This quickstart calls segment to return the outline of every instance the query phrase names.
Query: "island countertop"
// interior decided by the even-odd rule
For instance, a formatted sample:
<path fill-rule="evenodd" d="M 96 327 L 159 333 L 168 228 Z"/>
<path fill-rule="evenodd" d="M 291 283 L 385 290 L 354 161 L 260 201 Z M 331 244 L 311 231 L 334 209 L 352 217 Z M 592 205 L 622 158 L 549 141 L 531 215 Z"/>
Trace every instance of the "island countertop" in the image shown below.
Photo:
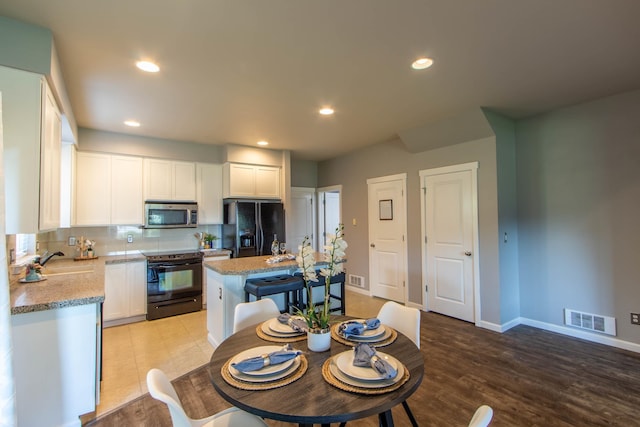
<path fill-rule="evenodd" d="M 298 265 L 295 259 L 271 263 L 266 262 L 273 256 L 256 256 L 252 257 L 247 257 L 235 258 L 204 263 L 205 267 L 210 269 L 222 275 L 246 275 L 263 273 L 272 271 L 291 270 L 292 273 L 298 270 Z M 324 259 L 323 254 L 316 253 L 316 266 L 324 266 L 328 264 Z"/>

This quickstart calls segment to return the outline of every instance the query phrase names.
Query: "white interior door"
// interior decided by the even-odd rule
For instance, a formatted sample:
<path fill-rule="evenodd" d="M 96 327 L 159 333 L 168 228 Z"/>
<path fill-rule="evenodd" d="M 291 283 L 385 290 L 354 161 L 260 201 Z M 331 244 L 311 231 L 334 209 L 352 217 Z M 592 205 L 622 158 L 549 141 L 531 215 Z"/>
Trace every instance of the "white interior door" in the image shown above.
<path fill-rule="evenodd" d="M 325 244 L 327 234 L 335 234 L 336 229 L 341 222 L 341 186 L 337 186 L 318 189 L 318 229 L 317 250 L 323 253 L 323 247 Z"/>
<path fill-rule="evenodd" d="M 315 247 L 315 238 L 314 234 L 315 226 L 315 189 L 311 188 L 294 188 L 291 189 L 291 199 L 289 220 L 287 224 L 289 229 L 287 233 L 287 250 L 296 253 L 298 252 L 298 248 L 302 243 L 306 235 L 311 239 L 312 247 Z"/>
<path fill-rule="evenodd" d="M 367 180 L 368 188 L 369 251 L 369 265 L 370 287 L 372 295 L 402 303 L 406 302 L 406 282 L 407 272 L 406 249 L 406 201 L 405 196 L 406 178 L 405 174 Z"/>
<path fill-rule="evenodd" d="M 477 222 L 477 214 L 475 190 L 475 169 L 448 167 L 429 171 L 421 175 L 423 181 L 424 227 L 426 231 L 426 269 L 423 273 L 427 282 L 426 286 L 428 309 L 443 314 L 471 322 L 475 321 L 476 288 L 474 270 L 474 256 L 476 249 L 475 231 Z"/>

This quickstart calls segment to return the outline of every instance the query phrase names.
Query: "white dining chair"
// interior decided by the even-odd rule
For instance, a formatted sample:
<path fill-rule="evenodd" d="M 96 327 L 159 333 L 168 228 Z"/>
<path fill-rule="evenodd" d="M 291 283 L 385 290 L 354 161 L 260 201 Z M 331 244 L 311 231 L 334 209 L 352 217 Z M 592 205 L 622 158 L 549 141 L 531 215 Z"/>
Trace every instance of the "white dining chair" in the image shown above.
<path fill-rule="evenodd" d="M 420 312 L 418 309 L 404 306 L 392 301 L 388 301 L 381 307 L 377 316 L 381 323 L 388 325 L 400 332 L 412 340 L 419 349 L 420 345 Z"/>
<path fill-rule="evenodd" d="M 235 306 L 234 316 L 233 333 L 252 325 L 271 319 L 280 315 L 280 311 L 276 303 L 271 299 L 266 298 L 255 301 L 246 303 L 240 303 Z"/>
<path fill-rule="evenodd" d="M 181 404 L 178 396 L 173 386 L 162 370 L 154 368 L 147 372 L 147 386 L 152 397 L 166 404 L 169 409 L 172 421 L 173 427 L 231 427 L 235 426 L 250 427 L 267 427 L 267 425 L 261 418 L 241 410 L 236 407 L 232 407 L 203 419 L 191 419 L 185 412 Z"/>
<path fill-rule="evenodd" d="M 413 341 L 416 346 L 420 349 L 420 313 L 418 309 L 404 306 L 392 301 L 388 301 L 381 307 L 377 316 L 381 323 L 390 326 L 403 334 Z M 406 400 L 401 402 L 410 421 L 412 426 L 416 427 L 418 425 Z"/>
<path fill-rule="evenodd" d="M 468 426 L 469 427 L 485 427 L 489 425 L 492 419 L 493 414 L 493 410 L 490 406 L 486 405 L 482 405 L 477 409 Z"/>

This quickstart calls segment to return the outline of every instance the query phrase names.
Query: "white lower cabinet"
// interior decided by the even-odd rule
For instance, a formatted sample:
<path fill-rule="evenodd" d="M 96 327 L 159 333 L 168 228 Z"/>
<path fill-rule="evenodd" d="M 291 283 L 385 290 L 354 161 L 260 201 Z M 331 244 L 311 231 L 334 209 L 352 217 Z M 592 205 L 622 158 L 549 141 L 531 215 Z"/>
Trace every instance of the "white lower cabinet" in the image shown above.
<path fill-rule="evenodd" d="M 134 318 L 146 314 L 146 261 L 136 261 L 114 264 L 109 264 L 105 265 L 105 299 L 103 307 L 104 322 Z"/>
<path fill-rule="evenodd" d="M 100 327 L 99 304 L 94 303 L 84 305 L 63 307 L 49 310 L 11 315 L 11 331 L 13 351 L 13 372 L 16 379 L 15 386 L 17 425 L 24 426 L 80 426 L 80 415 L 95 411 L 98 388 L 99 367 L 97 364 L 100 341 Z"/>
<path fill-rule="evenodd" d="M 203 304 L 203 308 L 207 307 L 207 269 L 204 265 L 204 263 L 228 259 L 230 258 L 229 255 L 219 255 L 217 256 L 208 256 L 203 258 L 203 272 L 202 276 L 203 284 L 202 282 L 203 292 L 203 299 L 202 297 Z"/>

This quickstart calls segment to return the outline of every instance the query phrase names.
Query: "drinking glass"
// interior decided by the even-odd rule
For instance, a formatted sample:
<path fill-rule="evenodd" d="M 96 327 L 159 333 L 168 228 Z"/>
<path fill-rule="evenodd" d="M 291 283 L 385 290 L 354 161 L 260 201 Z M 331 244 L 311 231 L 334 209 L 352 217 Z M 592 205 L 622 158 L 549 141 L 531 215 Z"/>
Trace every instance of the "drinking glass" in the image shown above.
<path fill-rule="evenodd" d="M 284 242 L 280 242 L 280 247 L 279 245 L 280 253 L 282 254 L 286 254 L 286 243 Z"/>

